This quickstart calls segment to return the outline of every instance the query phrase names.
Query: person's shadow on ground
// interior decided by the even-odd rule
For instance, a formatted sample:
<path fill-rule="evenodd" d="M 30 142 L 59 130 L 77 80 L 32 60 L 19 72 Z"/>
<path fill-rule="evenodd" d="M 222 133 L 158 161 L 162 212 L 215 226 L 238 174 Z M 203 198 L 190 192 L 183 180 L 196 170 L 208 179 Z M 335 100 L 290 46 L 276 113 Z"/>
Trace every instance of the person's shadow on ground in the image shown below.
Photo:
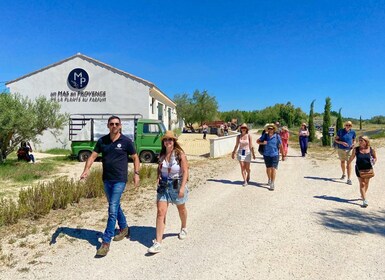
<path fill-rule="evenodd" d="M 314 198 L 326 200 L 338 202 L 342 203 L 346 203 L 360 206 L 362 205 L 356 202 L 362 200 L 358 198 L 356 199 L 346 199 L 332 196 L 322 195 L 320 196 L 314 196 Z"/>
<path fill-rule="evenodd" d="M 239 180 L 233 181 L 225 179 L 208 179 L 207 181 L 217 182 L 225 184 L 236 185 L 240 185 L 241 187 L 243 183 L 244 182 Z M 265 184 L 257 182 L 251 181 L 249 181 L 248 186 L 254 186 L 256 187 L 269 189 L 269 188 L 265 186 Z"/>
<path fill-rule="evenodd" d="M 156 229 L 155 227 L 143 226 L 131 226 L 130 229 L 130 241 L 134 242 L 138 242 L 147 248 L 151 247 L 156 236 Z M 178 233 L 165 233 L 167 234 L 163 234 L 163 239 L 170 237 L 178 236 Z M 155 254 L 146 253 L 145 256 L 152 256 Z"/>
<path fill-rule="evenodd" d="M 346 184 L 346 182 L 345 181 L 341 181 L 341 179 L 339 178 L 332 178 L 322 177 L 308 176 L 304 176 L 304 179 L 319 180 L 328 181 L 337 183 L 341 183 Z"/>
<path fill-rule="evenodd" d="M 79 228 L 59 227 L 52 236 L 51 238 L 50 245 L 52 245 L 56 243 L 59 236 L 61 234 L 69 236 L 75 238 L 88 241 L 91 245 L 97 247 L 97 248 L 101 246 L 101 244 L 98 239 L 98 238 L 102 236 L 102 232 L 93 230 Z"/>

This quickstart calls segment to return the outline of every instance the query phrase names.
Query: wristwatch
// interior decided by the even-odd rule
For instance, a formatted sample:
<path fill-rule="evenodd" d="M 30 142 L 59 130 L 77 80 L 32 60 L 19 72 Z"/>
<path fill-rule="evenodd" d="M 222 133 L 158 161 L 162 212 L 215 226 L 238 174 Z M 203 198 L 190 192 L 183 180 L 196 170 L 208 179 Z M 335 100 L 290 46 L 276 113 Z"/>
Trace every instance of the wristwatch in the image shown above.
<path fill-rule="evenodd" d="M 134 174 L 139 175 L 139 171 L 134 171 Z"/>

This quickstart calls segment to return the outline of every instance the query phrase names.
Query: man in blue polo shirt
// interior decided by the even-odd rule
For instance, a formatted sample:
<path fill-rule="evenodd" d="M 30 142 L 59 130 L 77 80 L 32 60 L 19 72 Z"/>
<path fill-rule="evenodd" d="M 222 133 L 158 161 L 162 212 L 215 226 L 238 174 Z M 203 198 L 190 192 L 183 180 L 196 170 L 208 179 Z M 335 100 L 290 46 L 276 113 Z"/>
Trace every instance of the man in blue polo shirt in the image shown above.
<path fill-rule="evenodd" d="M 344 123 L 344 128 L 338 130 L 337 135 L 335 139 L 335 141 L 338 145 L 338 154 L 341 164 L 342 175 L 341 180 L 346 179 L 345 170 L 347 171 L 347 184 L 352 185 L 352 182 L 350 178 L 351 172 L 351 164 L 349 163 L 349 159 L 351 155 L 352 148 L 353 148 L 355 144 L 356 134 L 354 130 L 352 130 L 352 121 L 348 121 Z M 345 161 L 346 163 L 346 169 L 345 166 Z"/>
<path fill-rule="evenodd" d="M 97 143 L 91 155 L 88 159 L 85 165 L 84 170 L 80 178 L 83 179 L 88 176 L 91 166 L 97 157 L 99 153 L 103 154 L 102 162 L 103 170 L 103 180 L 105 193 L 109 204 L 108 211 L 108 219 L 106 228 L 102 238 L 102 245 L 97 251 L 96 256 L 106 256 L 109 250 L 111 239 L 115 241 L 119 241 L 129 236 L 129 228 L 127 224 L 126 218 L 120 206 L 120 200 L 128 179 L 128 156 L 130 155 L 133 160 L 134 166 L 134 184 L 137 188 L 139 181 L 139 173 L 140 163 L 132 142 L 129 138 L 121 134 L 121 121 L 119 117 L 115 116 L 111 116 L 108 120 L 108 126 L 110 133 L 100 138 Z M 119 233 L 114 237 L 116 221 L 118 222 L 119 228 Z"/>

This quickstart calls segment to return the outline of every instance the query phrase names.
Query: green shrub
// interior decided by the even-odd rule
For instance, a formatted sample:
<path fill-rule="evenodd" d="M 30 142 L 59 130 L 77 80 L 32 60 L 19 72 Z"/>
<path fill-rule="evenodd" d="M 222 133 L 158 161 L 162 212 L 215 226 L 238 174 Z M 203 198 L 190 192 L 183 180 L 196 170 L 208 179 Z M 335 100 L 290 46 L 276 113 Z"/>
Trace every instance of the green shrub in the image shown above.
<path fill-rule="evenodd" d="M 4 198 L 0 199 L 0 226 L 8 225 L 16 223 L 19 218 L 27 218 L 38 219 L 49 213 L 51 209 L 66 209 L 69 204 L 79 202 L 81 198 L 94 198 L 104 196 L 104 188 L 102 178 L 102 169 L 97 169 L 92 171 L 84 181 L 76 181 L 72 179 L 60 178 L 50 182 L 40 183 L 32 187 L 26 188 L 20 191 L 17 203 L 11 199 Z M 149 165 L 142 165 L 140 172 L 141 183 L 145 183 L 149 181 L 156 181 L 157 169 Z M 131 171 L 129 180 L 132 180 L 132 173 Z"/>
<path fill-rule="evenodd" d="M 15 201 L 11 199 L 3 198 L 1 199 L 0 200 L 0 227 L 4 225 L 14 224 L 18 222 L 19 216 L 19 210 L 17 205 Z"/>

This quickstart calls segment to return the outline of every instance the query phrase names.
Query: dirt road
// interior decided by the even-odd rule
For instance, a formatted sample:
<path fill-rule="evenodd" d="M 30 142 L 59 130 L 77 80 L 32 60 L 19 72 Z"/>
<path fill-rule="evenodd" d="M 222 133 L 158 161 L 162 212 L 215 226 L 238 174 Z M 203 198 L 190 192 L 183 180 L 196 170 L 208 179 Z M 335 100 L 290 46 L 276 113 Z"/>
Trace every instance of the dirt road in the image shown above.
<path fill-rule="evenodd" d="M 24 272 L 22 262 L 12 269 L 1 271 L 0 279 L 231 279 L 385 279 L 385 205 L 384 184 L 385 148 L 377 150 L 379 160 L 376 166 L 376 176 L 371 181 L 369 192 L 369 208 L 360 208 L 358 181 L 353 175 L 353 187 L 338 179 L 341 173 L 336 155 L 324 160 L 317 160 L 311 157 L 301 158 L 299 152 L 291 149 L 286 162 L 280 162 L 276 184 L 276 190 L 272 192 L 267 189 L 265 170 L 261 157 L 252 163 L 251 183 L 246 187 L 241 187 L 239 164 L 233 160 L 233 167 L 218 165 L 223 171 L 221 176 L 212 177 L 206 173 L 206 184 L 192 191 L 188 205 L 189 214 L 188 223 L 189 235 L 185 241 L 178 240 L 179 220 L 175 206 L 171 207 L 168 214 L 163 251 L 156 255 L 148 255 L 147 250 L 155 234 L 155 208 L 145 212 L 141 218 L 128 213 L 128 220 L 133 221 L 131 238 L 113 244 L 107 257 L 100 259 L 93 258 L 103 226 L 96 228 L 76 224 L 68 225 L 61 233 L 75 238 L 71 244 L 58 237 L 44 256 L 39 256 L 37 263 Z M 102 218 L 95 213 L 94 220 Z"/>

